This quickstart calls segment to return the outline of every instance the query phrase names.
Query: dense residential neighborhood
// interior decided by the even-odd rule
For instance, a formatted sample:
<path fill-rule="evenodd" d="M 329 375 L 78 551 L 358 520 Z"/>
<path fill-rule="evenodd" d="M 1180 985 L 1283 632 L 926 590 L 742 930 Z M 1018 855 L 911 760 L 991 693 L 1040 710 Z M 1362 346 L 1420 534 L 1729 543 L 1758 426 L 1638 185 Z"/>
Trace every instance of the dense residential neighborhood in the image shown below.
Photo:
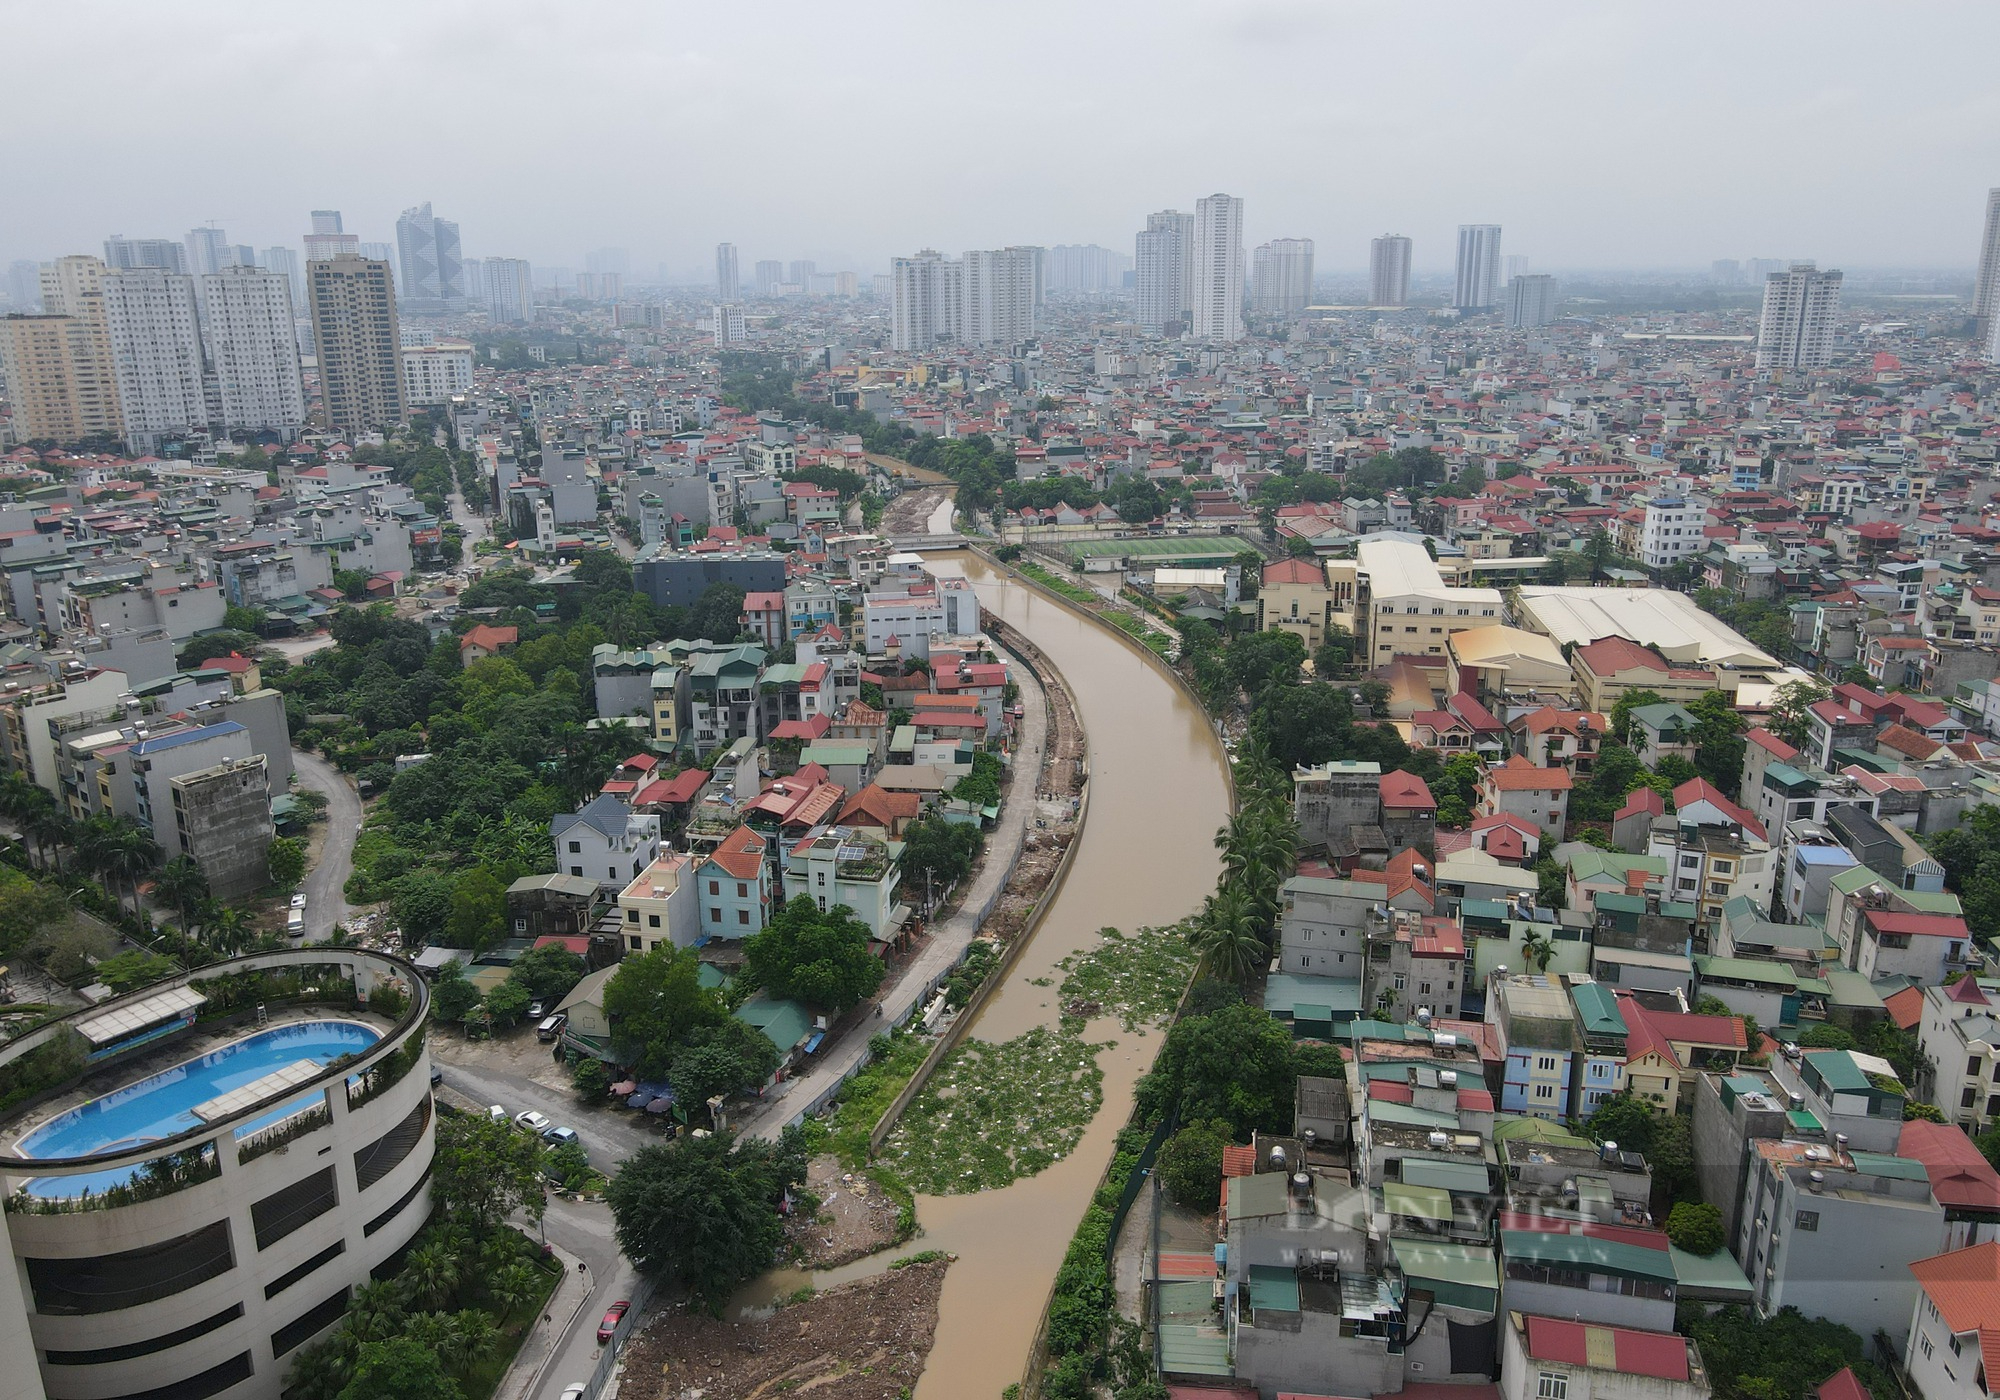
<path fill-rule="evenodd" d="M 782 1376 L 736 1361 L 730 1396 L 844 1382 L 848 1344 L 935 1377 L 943 1358 L 1027 1395 L 1576 1400 L 1950 1400 L 1996 1392 L 1981 1358 L 2000 1315 L 2000 250 L 1980 304 L 1789 261 L 1686 285 L 1497 277 L 1499 226 L 1465 225 L 1452 289 L 1410 292 L 1407 239 L 1377 239 L 1367 288 L 1313 277 L 1311 240 L 1279 239 L 1178 281 L 1193 247 L 1240 246 L 1243 200 L 1219 193 L 1149 217 L 1130 261 L 1096 245 L 914 253 L 880 277 L 761 262 L 752 296 L 726 243 L 708 287 L 493 258 L 469 274 L 451 220 L 406 210 L 394 267 L 321 209 L 297 278 L 269 250 L 117 237 L 10 281 L 0 362 L 0 1107 L 7 1115 L 0 1340 L 22 1359 L 0 1396 L 367 1400 L 396 1390 L 594 1400 L 615 1374 L 648 1399 L 708 1344 L 701 1318 L 780 1331 L 794 1306 L 856 1331 L 827 1351 L 792 1336 Z M 922 1291 L 894 1309 L 792 1280 L 881 1255 L 865 1286 Z M 936 1228 L 900 1286 L 887 1256 Z"/>

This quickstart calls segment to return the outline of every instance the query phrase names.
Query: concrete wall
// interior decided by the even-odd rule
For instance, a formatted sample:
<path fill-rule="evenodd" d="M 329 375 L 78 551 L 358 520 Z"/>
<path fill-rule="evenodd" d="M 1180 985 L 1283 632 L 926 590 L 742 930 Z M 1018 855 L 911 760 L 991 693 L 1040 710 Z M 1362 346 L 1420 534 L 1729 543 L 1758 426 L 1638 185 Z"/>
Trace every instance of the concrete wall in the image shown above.
<path fill-rule="evenodd" d="M 1260 1396 L 1267 1400 L 1284 1391 L 1312 1394 L 1381 1394 L 1402 1389 L 1405 1358 L 1389 1354 L 1385 1342 L 1366 1338 L 1341 1338 L 1337 1314 L 1304 1313 L 1297 1331 L 1283 1330 L 1275 1326 L 1238 1328 L 1236 1336 L 1236 1375 L 1239 1380 L 1255 1384 Z"/>

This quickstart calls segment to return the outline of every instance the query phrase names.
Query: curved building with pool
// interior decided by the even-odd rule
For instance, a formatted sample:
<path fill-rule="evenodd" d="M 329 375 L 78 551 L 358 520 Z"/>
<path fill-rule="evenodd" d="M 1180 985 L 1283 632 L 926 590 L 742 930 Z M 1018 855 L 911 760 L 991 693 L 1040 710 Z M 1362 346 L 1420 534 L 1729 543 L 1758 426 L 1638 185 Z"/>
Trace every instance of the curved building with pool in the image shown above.
<path fill-rule="evenodd" d="M 419 1230 L 427 1218 L 433 1130 L 428 1061 L 421 1034 L 429 992 L 411 965 L 383 953 L 316 947 L 249 955 L 174 978 L 47 1025 L 0 1049 L 0 1095 L 17 1086 L 50 1086 L 0 1126 L 0 1238 L 10 1257 L 0 1281 L 0 1355 L 31 1347 L 37 1367 L 6 1366 L 0 1400 L 46 1395 L 51 1400 L 277 1400 L 294 1352 L 335 1323 L 355 1290 Z M 382 986 L 397 987 L 392 1017 L 368 1009 Z M 9 1331 L 25 1311 L 25 1336 Z"/>

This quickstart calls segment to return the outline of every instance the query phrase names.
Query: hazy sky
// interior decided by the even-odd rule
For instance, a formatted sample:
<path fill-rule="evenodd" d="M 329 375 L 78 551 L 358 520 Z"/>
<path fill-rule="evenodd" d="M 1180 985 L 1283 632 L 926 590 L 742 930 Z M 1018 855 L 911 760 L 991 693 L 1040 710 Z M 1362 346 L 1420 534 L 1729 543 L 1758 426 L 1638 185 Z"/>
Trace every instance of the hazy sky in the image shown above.
<path fill-rule="evenodd" d="M 1823 265 L 1970 268 L 1988 186 L 2000 185 L 2000 5 L 1813 3 L 1336 3 L 1332 0 L 927 3 L 525 3 L 521 0 L 349 0 L 337 5 L 0 1 L 0 259 L 98 250 L 106 233 L 175 237 L 212 218 L 238 243 L 299 245 L 312 207 L 338 207 L 364 240 L 391 241 L 397 211 L 426 199 L 461 224 L 464 252 L 578 266 L 589 247 L 626 246 L 636 272 L 707 267 L 718 239 L 738 243 L 744 276 L 762 256 L 881 271 L 897 252 L 1094 241 L 1128 252 L 1147 212 L 1222 190 L 1246 198 L 1247 237 L 1312 236 L 1322 271 L 1363 266 L 1370 235 L 1410 234 L 1420 270 L 1448 266 L 1457 223 L 1503 223 L 1504 249 L 1547 269 L 1705 266 L 1713 257 L 1817 257 Z"/>

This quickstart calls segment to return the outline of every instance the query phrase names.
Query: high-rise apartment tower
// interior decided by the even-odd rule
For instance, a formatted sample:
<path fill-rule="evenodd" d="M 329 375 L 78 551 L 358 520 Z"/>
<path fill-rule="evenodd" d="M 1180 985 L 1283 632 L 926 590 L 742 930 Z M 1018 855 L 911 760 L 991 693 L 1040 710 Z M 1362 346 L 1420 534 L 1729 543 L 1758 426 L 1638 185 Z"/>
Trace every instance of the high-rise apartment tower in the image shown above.
<path fill-rule="evenodd" d="M 346 434 L 381 429 L 401 422 L 407 417 L 400 360 L 400 335 L 394 284 L 388 261 L 342 257 L 307 264 L 315 347 L 324 414 L 329 427 Z"/>
<path fill-rule="evenodd" d="M 1214 194 L 1198 201 L 1195 223 L 1194 276 L 1191 334 L 1197 339 L 1236 341 L 1243 337 L 1244 256 L 1242 242 L 1244 201 L 1225 194 Z"/>

